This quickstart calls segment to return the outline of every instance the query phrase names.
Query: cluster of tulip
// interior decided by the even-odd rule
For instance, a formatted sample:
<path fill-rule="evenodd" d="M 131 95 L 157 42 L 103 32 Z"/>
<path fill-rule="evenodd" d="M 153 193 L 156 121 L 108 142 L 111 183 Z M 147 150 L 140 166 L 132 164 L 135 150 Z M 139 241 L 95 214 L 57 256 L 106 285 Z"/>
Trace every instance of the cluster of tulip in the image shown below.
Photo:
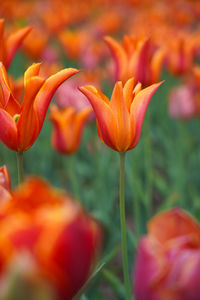
<path fill-rule="evenodd" d="M 6 166 L 0 167 L 0 298 L 6 300 L 27 298 L 28 293 L 31 299 L 65 300 L 81 296 L 84 286 L 95 268 L 95 264 L 102 245 L 102 229 L 100 223 L 87 213 L 75 199 L 64 191 L 53 188 L 42 179 L 31 177 L 24 181 L 23 153 L 31 148 L 41 132 L 49 106 L 50 110 L 49 118 L 53 127 L 51 143 L 54 150 L 65 156 L 74 154 L 79 149 L 85 125 L 96 120 L 99 139 L 110 148 L 119 153 L 120 163 L 119 203 L 121 232 L 121 246 L 124 284 L 123 297 L 130 300 L 134 294 L 136 300 L 189 299 L 199 300 L 198 266 L 200 255 L 200 228 L 197 222 L 183 210 L 178 208 L 158 214 L 148 224 L 148 234 L 140 239 L 131 285 L 129 270 L 125 208 L 125 159 L 127 151 L 134 149 L 139 143 L 146 110 L 154 94 L 162 83 L 161 74 L 164 68 L 173 76 L 180 77 L 183 82 L 181 86 L 173 88 L 169 97 L 169 112 L 171 117 L 186 119 L 200 115 L 200 67 L 195 65 L 196 59 L 200 58 L 200 45 L 198 21 L 200 14 L 200 4 L 190 1 L 146 0 L 142 1 L 98 0 L 89 1 L 71 0 L 20 1 L 14 0 L 8 2 L 0 0 L 0 13 L 6 18 L 6 30 L 4 18 L 0 20 L 0 142 L 9 149 L 17 153 L 17 161 L 19 185 L 15 190 L 11 189 L 10 175 Z M 19 47 L 24 54 L 23 59 L 25 64 L 33 60 L 41 60 L 45 63 L 33 63 L 26 70 L 23 77 L 16 79 L 7 72 Z M 114 86 L 110 99 L 106 95 L 105 84 Z M 62 68 L 67 59 L 78 68 Z M 119 280 L 112 273 L 111 282 Z M 28 26 L 16 30 L 22 23 Z M 122 42 L 118 41 L 119 34 L 123 35 Z M 50 105 L 55 93 L 55 103 Z"/>

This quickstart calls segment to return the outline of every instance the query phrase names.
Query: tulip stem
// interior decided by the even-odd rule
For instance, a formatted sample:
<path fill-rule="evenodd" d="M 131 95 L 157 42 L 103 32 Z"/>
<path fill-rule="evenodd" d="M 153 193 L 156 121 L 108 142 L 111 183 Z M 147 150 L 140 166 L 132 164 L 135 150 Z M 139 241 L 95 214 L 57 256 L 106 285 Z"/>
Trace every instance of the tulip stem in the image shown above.
<path fill-rule="evenodd" d="M 73 194 L 76 199 L 76 200 L 80 201 L 79 185 L 78 182 L 76 174 L 75 165 L 75 159 L 74 155 L 71 155 L 71 157 L 69 157 L 69 176 L 72 189 L 72 192 Z"/>
<path fill-rule="evenodd" d="M 121 236 L 122 252 L 123 270 L 125 286 L 126 296 L 126 300 L 130 300 L 131 298 L 131 291 L 129 275 L 128 266 L 128 259 L 127 246 L 126 227 L 125 208 L 125 152 L 121 152 L 120 155 L 120 214 L 121 232 Z"/>
<path fill-rule="evenodd" d="M 18 184 L 19 184 L 23 183 L 24 179 L 24 175 L 23 164 L 23 152 L 18 152 L 16 153 L 17 155 L 17 160 L 18 176 Z"/>

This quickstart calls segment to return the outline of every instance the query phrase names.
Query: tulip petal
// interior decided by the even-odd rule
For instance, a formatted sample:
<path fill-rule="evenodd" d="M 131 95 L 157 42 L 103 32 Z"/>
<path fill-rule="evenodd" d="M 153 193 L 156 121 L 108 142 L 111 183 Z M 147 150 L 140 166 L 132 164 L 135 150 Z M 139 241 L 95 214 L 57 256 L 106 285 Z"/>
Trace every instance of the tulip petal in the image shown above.
<path fill-rule="evenodd" d="M 134 286 L 135 296 L 137 300 L 161 300 L 158 293 L 154 289 L 152 285 L 154 285 L 160 281 L 165 275 L 167 271 L 167 265 L 168 261 L 163 258 L 165 257 L 158 257 L 158 255 L 155 255 L 157 249 L 159 253 L 159 247 L 154 240 L 148 237 L 144 237 L 140 240 L 138 248 L 137 257 L 135 262 L 134 275 Z M 151 250 L 154 249 L 154 251 Z"/>
<path fill-rule="evenodd" d="M 107 44 L 111 52 L 115 62 L 116 73 L 115 77 L 115 81 L 120 80 L 124 81 L 128 63 L 126 53 L 121 45 L 109 36 L 105 36 L 107 37 L 104 37 L 104 40 Z"/>
<path fill-rule="evenodd" d="M 89 90 L 98 97 L 100 98 L 108 104 L 110 103 L 110 102 L 106 95 L 103 94 L 99 89 L 95 87 L 90 85 L 91 86 L 87 86 L 88 91 Z"/>
<path fill-rule="evenodd" d="M 123 94 L 123 91 L 122 82 L 117 82 L 114 87 L 110 103 L 110 106 L 114 114 L 116 120 L 117 126 L 117 139 L 118 151 L 123 152 L 127 150 L 130 145 L 131 141 L 130 122 L 130 118 L 128 110 L 126 106 Z"/>
<path fill-rule="evenodd" d="M 8 68 L 16 52 L 22 43 L 24 39 L 28 34 L 31 30 L 33 28 L 29 27 L 25 27 L 25 28 L 20 29 L 14 33 L 10 35 L 7 39 L 5 43 L 6 53 L 5 63 L 5 67 Z"/>
<path fill-rule="evenodd" d="M 8 169 L 6 165 L 2 165 L 4 166 L 0 167 L 0 186 L 4 187 L 6 190 L 10 191 L 11 189 L 11 184 L 10 175 Z"/>
<path fill-rule="evenodd" d="M 104 142 L 105 143 L 109 146 L 114 149 L 116 149 L 116 142 L 117 126 L 115 117 L 112 110 L 108 104 L 99 97 L 94 93 L 93 92 L 93 88 L 90 86 L 83 86 L 85 87 L 80 87 L 79 89 L 88 99 L 93 108 L 96 115 L 97 121 L 98 119 L 99 127 L 101 132 L 101 136 Z"/>
<path fill-rule="evenodd" d="M 5 110 L 1 109 L 0 110 L 0 122 L 1 126 L 0 135 L 0 141 L 5 145 L 12 150 L 16 151 L 17 139 L 17 128 L 15 123 L 13 119 Z"/>
<path fill-rule="evenodd" d="M 3 63 L 4 59 L 5 50 L 4 39 L 4 26 L 5 22 L 4 19 L 0 19 L 0 46 L 1 44 L 0 51 L 0 61 L 2 61 Z"/>
<path fill-rule="evenodd" d="M 165 58 L 166 53 L 165 49 L 161 48 L 157 50 L 154 54 L 151 61 L 152 77 L 152 82 L 157 82 L 159 80 L 162 66 L 164 58 Z"/>
<path fill-rule="evenodd" d="M 126 106 L 128 111 L 130 112 L 130 107 L 133 100 L 134 93 L 133 95 L 134 83 L 135 83 L 134 78 L 130 78 L 125 84 L 123 89 L 123 93 Z"/>
<path fill-rule="evenodd" d="M 133 142 L 131 146 L 131 148 L 135 147 L 137 144 L 139 140 L 141 134 L 142 126 L 146 110 L 151 99 L 153 95 L 158 88 L 163 82 L 161 82 L 157 84 L 154 84 L 140 91 L 135 97 L 131 106 L 131 113 L 130 111 L 131 117 L 131 123 L 133 127 L 132 131 L 136 133 L 135 134 Z"/>
<path fill-rule="evenodd" d="M 39 123 L 40 128 L 41 128 L 44 121 L 45 116 L 50 102 L 56 90 L 65 80 L 79 72 L 77 69 L 71 68 L 67 68 L 55 74 L 48 78 L 38 93 L 35 100 L 35 108 L 38 115 Z"/>
<path fill-rule="evenodd" d="M 19 113 L 20 111 L 20 105 L 13 95 L 10 86 L 9 81 L 6 70 L 2 63 L 0 63 L 0 82 L 2 93 L 2 94 L 0 97 L 0 101 L 4 109 L 12 116 Z"/>
<path fill-rule="evenodd" d="M 140 42 L 136 51 L 133 55 L 129 65 L 130 72 L 134 75 L 136 83 L 141 82 L 143 86 L 147 86 L 149 83 L 150 78 L 151 80 L 151 72 L 149 56 L 149 51 L 150 43 L 149 39 L 147 39 L 145 40 Z"/>
<path fill-rule="evenodd" d="M 17 123 L 18 133 L 18 151 L 24 151 L 31 147 L 33 143 L 37 137 L 39 133 L 39 123 L 37 115 L 34 109 L 34 101 L 37 94 L 39 90 L 42 86 L 44 84 L 45 80 L 40 77 L 34 76 L 36 77 L 31 77 L 26 83 L 25 93 L 21 111 L 19 119 Z"/>
<path fill-rule="evenodd" d="M 92 111 L 92 108 L 88 107 L 90 108 L 87 108 L 81 111 L 77 114 L 76 113 L 75 121 L 75 125 L 74 123 L 75 129 L 75 131 L 74 129 L 76 136 L 76 141 L 80 141 L 80 138 L 82 135 L 83 130 L 85 122 L 86 122 Z"/>
<path fill-rule="evenodd" d="M 198 224 L 195 219 L 194 220 L 191 216 L 181 209 L 175 208 L 175 209 L 165 212 L 159 214 L 154 217 L 148 224 L 148 230 L 156 239 L 162 243 L 170 239 L 173 239 L 180 236 L 188 235 L 192 234 L 196 236 L 196 240 L 200 246 L 200 228 Z"/>
<path fill-rule="evenodd" d="M 34 63 L 25 71 L 24 76 L 24 85 L 26 88 L 26 83 L 31 77 L 38 76 L 39 74 L 41 63 Z"/>

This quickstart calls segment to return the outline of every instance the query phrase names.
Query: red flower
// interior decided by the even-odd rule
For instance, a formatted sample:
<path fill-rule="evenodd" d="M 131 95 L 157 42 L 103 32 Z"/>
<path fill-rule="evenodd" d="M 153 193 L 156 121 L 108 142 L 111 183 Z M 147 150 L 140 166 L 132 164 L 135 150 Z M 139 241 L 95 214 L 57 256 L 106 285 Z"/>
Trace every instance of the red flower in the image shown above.
<path fill-rule="evenodd" d="M 13 151 L 22 152 L 28 150 L 34 143 L 38 136 L 42 127 L 49 104 L 56 90 L 65 80 L 78 72 L 78 70 L 71 68 L 65 69 L 51 76 L 46 80 L 39 75 L 40 68 L 40 64 L 34 64 L 28 68 L 24 75 L 24 98 L 21 104 L 20 99 L 15 99 L 15 98 L 11 89 L 8 77 L 4 67 L 1 63 L 0 68 L 0 84 L 3 92 L 0 95 L 0 141 Z"/>
<path fill-rule="evenodd" d="M 75 202 L 67 195 L 64 192 L 52 189 L 48 184 L 41 180 L 32 178 L 14 192 L 11 200 L 6 203 L 1 203 L 0 208 L 0 280 L 9 282 L 10 278 L 7 270 L 11 268 L 19 269 L 28 255 L 29 259 L 28 265 L 23 271 L 23 277 L 19 280 L 26 280 L 30 285 L 43 286 L 44 291 L 48 286 L 57 300 L 68 300 L 72 299 L 86 281 L 91 272 L 94 265 L 95 259 L 101 243 L 101 231 L 99 225 Z M 15 285 L 16 293 L 20 295 L 20 285 Z M 18 276 L 22 270 L 19 270 Z"/>

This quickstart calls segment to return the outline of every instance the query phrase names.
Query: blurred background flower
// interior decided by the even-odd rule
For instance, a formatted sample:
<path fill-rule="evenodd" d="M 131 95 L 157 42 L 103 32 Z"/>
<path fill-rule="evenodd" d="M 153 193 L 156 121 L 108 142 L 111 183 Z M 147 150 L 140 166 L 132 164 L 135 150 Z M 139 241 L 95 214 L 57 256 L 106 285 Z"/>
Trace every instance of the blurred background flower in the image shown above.
<path fill-rule="evenodd" d="M 190 299 L 198 300 L 200 291 L 199 282 L 200 250 L 200 227 L 196 220 L 186 212 L 179 208 L 174 208 L 174 209 L 161 213 L 151 219 L 148 224 L 148 234 L 141 238 L 135 263 L 134 278 L 134 287 L 136 300 L 156 300 L 169 299 L 173 300 Z"/>
<path fill-rule="evenodd" d="M 12 299 L 14 294 L 16 299 L 24 299 L 24 295 L 30 295 L 30 299 L 39 299 L 43 296 L 41 299 L 72 299 L 83 285 L 86 281 L 94 268 L 96 259 L 101 247 L 102 234 L 99 224 L 83 210 L 75 200 L 61 190 L 54 189 L 41 179 L 31 178 L 16 190 L 12 194 L 12 198 L 8 201 L 1 201 L 0 206 L 0 212 L 1 216 L 0 225 L 0 256 L 1 266 L 0 277 L 1 281 L 0 285 L 1 295 L 2 299 Z"/>

